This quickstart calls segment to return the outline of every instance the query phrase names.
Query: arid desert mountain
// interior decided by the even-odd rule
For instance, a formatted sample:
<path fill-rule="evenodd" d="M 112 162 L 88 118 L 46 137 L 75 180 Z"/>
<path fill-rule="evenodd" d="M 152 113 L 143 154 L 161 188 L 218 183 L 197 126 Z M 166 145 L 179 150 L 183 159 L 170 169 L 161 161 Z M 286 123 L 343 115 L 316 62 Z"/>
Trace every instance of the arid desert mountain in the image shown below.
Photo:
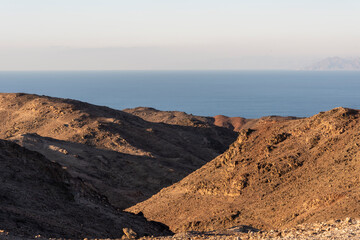
<path fill-rule="evenodd" d="M 230 129 L 234 131 L 239 131 L 246 128 L 255 127 L 259 123 L 265 121 L 270 122 L 274 122 L 298 119 L 294 117 L 268 116 L 257 119 L 248 119 L 240 117 L 228 117 L 223 115 L 219 115 L 212 117 L 206 117 L 190 115 L 183 112 L 175 111 L 160 111 L 153 108 L 141 107 L 130 109 L 124 109 L 123 111 L 139 117 L 145 120 L 150 122 L 171 124 L 172 125 L 188 126 L 201 127 L 211 127 L 216 126 Z"/>
<path fill-rule="evenodd" d="M 221 141 L 231 142 L 236 134 L 223 128 L 210 128 L 208 125 L 201 128 L 194 128 L 188 125 L 177 127 L 173 125 L 152 123 L 130 114 L 105 107 L 93 105 L 78 101 L 72 100 L 25 94 L 0 94 L 0 121 L 5 124 L 0 133 L 0 137 L 10 137 L 18 134 L 31 133 L 36 133 L 42 136 L 48 137 L 52 137 L 63 140 L 82 143 L 102 148 L 139 156 L 164 156 L 177 157 L 183 148 L 196 158 L 202 159 L 202 158 L 215 156 L 220 152 L 226 150 L 227 145 Z M 183 139 L 192 144 L 184 143 Z M 205 134 L 209 138 L 203 138 Z M 203 147 L 198 148 L 202 143 Z M 164 148 L 158 147 L 163 145 Z"/>
<path fill-rule="evenodd" d="M 213 123 L 214 125 L 231 129 L 235 131 L 239 131 L 243 129 L 254 128 L 256 128 L 257 125 L 261 125 L 265 122 L 269 124 L 277 122 L 299 119 L 300 118 L 294 117 L 270 116 L 262 117 L 258 119 L 248 119 L 240 117 L 229 117 L 221 115 L 216 115 L 218 116 L 213 117 L 214 122 Z"/>
<path fill-rule="evenodd" d="M 178 111 L 161 111 L 153 108 L 145 107 L 138 107 L 131 109 L 124 109 L 123 111 L 139 117 L 147 121 L 155 123 L 164 123 L 172 125 L 187 126 L 191 126 L 200 127 L 198 126 L 206 127 L 210 127 L 214 126 L 213 121 L 211 117 L 207 117 L 197 116 Z"/>
<path fill-rule="evenodd" d="M 151 108 L 126 109 L 121 111 L 73 100 L 26 94 L 0 94 L 0 140 L 0 159 L 0 230 L 9 231 L 11 237 L 30 238 L 35 236 L 71 238 L 121 238 L 125 232 L 135 231 L 138 236 L 171 234 L 167 226 L 174 232 L 195 231 L 217 231 L 207 233 L 218 239 L 225 231 L 230 238 L 238 235 L 230 233 L 239 230 L 240 237 L 268 236 L 279 233 L 287 235 L 288 229 L 297 225 L 308 226 L 317 221 L 324 222 L 351 217 L 360 219 L 360 111 L 338 108 L 307 118 L 283 117 L 273 116 L 256 119 L 223 116 L 201 117 L 174 111 L 161 111 Z M 350 231 L 359 231 L 358 225 L 346 220 L 338 226 L 343 225 Z M 274 232 L 244 233 L 249 229 L 255 230 L 284 229 Z M 201 238 L 202 234 L 194 233 L 194 237 Z M 0 231 L 0 238 L 7 234 Z"/>
<path fill-rule="evenodd" d="M 360 218 L 360 111 L 342 108 L 337 108 L 330 111 L 320 113 L 310 118 L 276 122 L 266 122 L 258 123 L 253 129 L 243 129 L 240 133 L 238 138 L 229 148 L 226 152 L 174 185 L 164 189 L 149 199 L 127 210 L 136 213 L 142 212 L 147 219 L 158 221 L 168 225 L 172 231 L 179 232 L 191 230 L 206 231 L 224 229 L 239 225 L 248 225 L 262 230 L 271 229 L 281 229 L 301 224 L 349 217 Z"/>
<path fill-rule="evenodd" d="M 172 125 L 164 123 L 149 122 L 125 112 L 72 100 L 25 94 L 0 94 L 0 138 L 7 139 L 15 141 L 31 150 L 38 151 L 51 160 L 59 163 L 66 168 L 73 176 L 81 178 L 107 197 L 112 205 L 122 209 L 146 199 L 163 188 L 176 182 L 225 151 L 230 144 L 236 139 L 237 134 L 229 129 L 219 127 L 209 124 L 203 124 L 199 126 L 185 125 Z"/>
<path fill-rule="evenodd" d="M 29 239 L 39 235 L 44 237 L 69 238 L 77 239 L 87 237 L 104 237 L 120 238 L 124 233 L 123 228 L 130 228 L 140 236 L 147 235 L 169 234 L 167 228 L 159 223 L 149 222 L 143 217 L 117 210 L 110 205 L 105 197 L 99 194 L 90 186 L 78 178 L 74 178 L 58 164 L 52 162 L 39 153 L 30 151 L 12 142 L 0 140 L 0 226 L 3 232 L 4 229 L 20 239 Z M 1 239 L 7 239 L 2 235 Z"/>
<path fill-rule="evenodd" d="M 355 71 L 360 70 L 360 57 L 356 58 L 347 58 L 333 57 L 329 57 L 311 65 L 304 68 L 306 69 L 303 70 L 316 70 L 314 71 L 323 70 L 325 71 L 330 70 L 351 70 Z"/>

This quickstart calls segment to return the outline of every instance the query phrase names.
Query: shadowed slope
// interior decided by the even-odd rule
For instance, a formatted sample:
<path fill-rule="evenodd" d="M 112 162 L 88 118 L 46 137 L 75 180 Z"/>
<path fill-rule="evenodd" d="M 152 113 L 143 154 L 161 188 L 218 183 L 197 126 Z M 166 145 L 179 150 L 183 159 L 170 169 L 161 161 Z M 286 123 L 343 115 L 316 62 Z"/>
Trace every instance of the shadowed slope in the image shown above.
<path fill-rule="evenodd" d="M 323 221 L 336 218 L 353 217 L 360 217 L 360 126 L 359 111 L 342 108 L 337 108 L 327 112 L 318 114 L 310 118 L 279 122 L 266 122 L 258 123 L 255 130 L 242 130 L 238 138 L 225 153 L 216 158 L 178 183 L 166 188 L 148 200 L 128 209 L 133 212 L 143 212 L 146 217 L 167 224 L 173 231 L 221 229 L 243 224 L 263 229 L 290 227 L 303 222 Z"/>
<path fill-rule="evenodd" d="M 123 209 L 144 200 L 158 191 L 161 186 L 167 186 L 173 184 L 175 179 L 181 179 L 183 175 L 181 171 L 185 172 L 190 171 L 188 167 L 180 163 L 172 162 L 168 162 L 167 159 L 156 158 L 151 158 L 143 156 L 136 156 L 103 149 L 99 149 L 83 144 L 58 140 L 46 137 L 42 137 L 36 134 L 24 134 L 9 139 L 15 142 L 22 146 L 45 155 L 49 159 L 60 164 L 74 177 L 79 177 L 84 181 L 92 186 L 99 192 L 105 195 L 114 206 Z"/>
<path fill-rule="evenodd" d="M 150 235 L 163 233 L 168 234 L 166 227 L 152 222 L 147 222 L 145 218 L 124 212 L 118 211 L 111 207 L 104 196 L 100 195 L 80 179 L 71 177 L 59 164 L 51 162 L 42 155 L 28 150 L 10 142 L 0 140 L 0 228 L 18 236 L 32 237 L 39 235 L 47 237 L 80 238 L 88 237 L 119 238 L 123 235 L 122 228 L 131 228 L 140 235 Z"/>

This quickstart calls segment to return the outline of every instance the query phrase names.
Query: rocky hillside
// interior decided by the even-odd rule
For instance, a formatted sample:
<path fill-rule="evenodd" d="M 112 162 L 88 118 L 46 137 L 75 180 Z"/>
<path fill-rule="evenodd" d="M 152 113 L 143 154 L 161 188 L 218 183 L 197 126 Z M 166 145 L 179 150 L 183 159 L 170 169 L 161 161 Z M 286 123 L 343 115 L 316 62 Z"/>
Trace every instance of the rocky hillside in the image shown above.
<path fill-rule="evenodd" d="M 240 133 L 238 138 L 226 152 L 174 185 L 164 189 L 150 199 L 128 209 L 133 213 L 143 212 L 146 218 L 164 223 L 169 226 L 171 230 L 178 232 L 189 230 L 207 231 L 223 229 L 239 225 L 248 225 L 258 229 L 280 229 L 294 226 L 298 224 L 349 217 L 360 218 L 360 113 L 356 110 L 337 108 L 330 111 L 320 113 L 310 118 L 276 122 L 268 121 L 263 121 L 257 124 L 255 128 L 243 129 Z"/>
<path fill-rule="evenodd" d="M 60 163 L 74 175 L 88 181 L 96 190 L 107 196 L 111 204 L 119 208 L 128 207 L 149 197 L 164 187 L 176 182 L 203 165 L 226 150 L 229 145 L 236 139 L 236 133 L 228 129 L 209 125 L 199 125 L 195 126 L 190 124 L 175 125 L 158 122 L 150 122 L 129 113 L 73 100 L 26 94 L 0 94 L 0 138 L 13 140 L 31 150 L 39 151 L 51 160 Z"/>
<path fill-rule="evenodd" d="M 236 134 L 223 128 L 216 128 L 207 126 L 195 128 L 186 124 L 181 127 L 167 124 L 148 122 L 140 118 L 125 112 L 73 100 L 26 94 L 0 94 L 0 122 L 3 127 L 0 131 L 0 138 L 8 138 L 19 134 L 36 133 L 45 137 L 52 137 L 61 140 L 76 142 L 134 155 L 155 157 L 153 156 L 161 156 L 175 158 L 187 152 L 190 158 L 202 163 L 206 162 L 209 157 L 215 156 L 220 152 L 225 150 Z"/>
<path fill-rule="evenodd" d="M 197 116 L 183 112 L 177 111 L 161 111 L 153 108 L 145 107 L 139 107 L 131 109 L 124 109 L 123 111 L 139 117 L 147 121 L 157 123 L 164 123 L 172 125 L 186 126 L 203 127 L 213 127 L 213 121 L 211 117 L 207 117 Z"/>
<path fill-rule="evenodd" d="M 176 111 L 160 111 L 156 109 L 152 108 L 142 107 L 130 109 L 124 109 L 123 111 L 139 117 L 145 120 L 150 122 L 171 124 L 172 125 L 188 126 L 212 128 L 212 127 L 216 126 L 229 129 L 235 131 L 239 131 L 242 129 L 251 128 L 249 127 L 255 128 L 257 124 L 264 121 L 271 122 L 276 122 L 297 119 L 296 117 L 267 116 L 257 119 L 248 119 L 241 117 L 228 117 L 223 115 L 219 115 L 212 117 L 208 117 L 196 116 L 182 112 Z"/>
<path fill-rule="evenodd" d="M 78 177 L 106 196 L 112 205 L 122 209 L 133 205 L 157 192 L 161 186 L 167 186 L 173 184 L 176 179 L 181 179 L 184 175 L 182 171 L 186 172 L 190 169 L 183 165 L 170 162 L 165 159 L 137 156 L 96 148 L 82 144 L 59 140 L 47 137 L 42 137 L 36 134 L 24 134 L 8 139 L 27 148 L 45 155 L 49 159 L 60 164 L 74 177 Z"/>
<path fill-rule="evenodd" d="M 28 239 L 38 236 L 57 238 L 70 238 L 77 239 L 86 237 L 99 238 L 120 238 L 124 233 L 123 228 L 132 229 L 140 236 L 147 235 L 169 234 L 167 228 L 160 224 L 146 221 L 144 217 L 116 210 L 110 205 L 105 197 L 99 194 L 90 186 L 78 178 L 73 177 L 60 165 L 52 162 L 39 153 L 28 150 L 14 143 L 0 140 L 0 233 L 10 232 L 12 236 Z M 7 238 L 3 235 L 0 239 Z"/>
<path fill-rule="evenodd" d="M 262 125 L 265 122 L 269 124 L 277 122 L 281 122 L 291 120 L 300 119 L 296 117 L 268 116 L 262 117 L 258 119 L 248 119 L 240 117 L 229 117 L 221 115 L 216 115 L 218 116 L 213 117 L 213 124 L 217 126 L 222 127 L 228 128 L 237 132 L 242 130 L 243 129 L 253 128 L 257 128 L 258 125 Z"/>

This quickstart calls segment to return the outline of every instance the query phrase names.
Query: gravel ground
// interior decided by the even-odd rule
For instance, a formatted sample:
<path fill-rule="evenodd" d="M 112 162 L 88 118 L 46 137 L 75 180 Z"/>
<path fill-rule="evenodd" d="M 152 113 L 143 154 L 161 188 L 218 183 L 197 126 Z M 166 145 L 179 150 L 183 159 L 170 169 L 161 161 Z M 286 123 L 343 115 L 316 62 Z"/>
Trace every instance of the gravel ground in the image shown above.
<path fill-rule="evenodd" d="M 171 237 L 147 238 L 142 239 L 180 240 L 207 239 L 216 240 L 235 239 L 233 240 L 271 239 L 275 240 L 280 239 L 296 239 L 301 240 L 314 239 L 331 239 L 335 240 L 350 239 L 360 239 L 360 220 L 348 218 L 344 220 L 334 220 L 326 222 L 310 224 L 303 224 L 290 229 L 281 230 L 259 231 L 254 231 L 246 232 L 250 229 L 244 226 L 236 227 L 220 232 L 208 232 L 204 233 L 196 232 L 178 233 Z"/>
<path fill-rule="evenodd" d="M 282 239 L 297 240 L 324 240 L 322 239 L 339 240 L 348 239 L 355 240 L 360 239 L 360 220 L 347 218 L 344 220 L 334 220 L 326 222 L 310 224 L 303 224 L 290 229 L 281 230 L 259 231 L 247 226 L 240 226 L 231 228 L 223 231 L 205 232 L 194 232 L 178 233 L 173 236 L 163 237 L 144 237 L 139 239 L 146 240 L 154 239 L 159 240 L 197 240 L 201 239 L 218 240 L 261 240 L 265 239 L 278 240 Z M 34 236 L 34 238 L 26 238 L 14 236 L 4 230 L 0 230 L 0 240 L 22 240 L 29 239 L 46 240 L 40 236 Z M 92 239 L 95 240 L 121 240 L 119 239 Z M 122 240 L 130 238 L 123 237 Z M 51 239 L 54 240 L 64 240 L 62 239 Z"/>

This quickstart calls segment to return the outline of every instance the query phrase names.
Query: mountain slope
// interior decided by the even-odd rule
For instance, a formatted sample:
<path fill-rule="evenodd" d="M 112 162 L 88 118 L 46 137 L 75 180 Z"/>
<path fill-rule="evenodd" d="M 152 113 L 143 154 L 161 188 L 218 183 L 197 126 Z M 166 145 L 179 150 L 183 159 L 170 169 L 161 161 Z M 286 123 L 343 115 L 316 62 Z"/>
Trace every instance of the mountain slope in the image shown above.
<path fill-rule="evenodd" d="M 176 157 L 185 151 L 193 157 L 198 158 L 198 162 L 204 163 L 208 157 L 215 156 L 220 152 L 226 150 L 226 145 L 234 139 L 235 134 L 227 129 L 211 127 L 195 128 L 188 126 L 178 126 L 148 122 L 136 116 L 117 110 L 73 100 L 26 94 L 0 94 L 0 122 L 4 125 L 0 132 L 0 138 L 7 138 L 19 134 L 36 133 L 42 136 L 81 143 L 134 155 L 149 156 L 163 156 Z"/>
<path fill-rule="evenodd" d="M 26 94 L 0 94 L 0 138 L 16 140 L 20 144 L 32 150 L 39 151 L 53 161 L 65 164 L 73 174 L 89 180 L 96 190 L 106 195 L 114 206 L 121 208 L 128 207 L 149 197 L 161 189 L 181 179 L 223 152 L 236 139 L 236 133 L 228 129 L 207 125 L 202 126 L 174 125 L 149 122 L 125 112 L 73 100 Z M 54 155 L 54 148 L 66 149 L 61 153 Z M 95 168 L 101 168 L 99 172 L 95 172 Z M 55 142 L 60 139 L 65 142 Z M 100 163 L 101 167 L 96 165 Z"/>
<path fill-rule="evenodd" d="M 187 126 L 191 126 L 214 127 L 213 122 L 211 117 L 207 117 L 197 116 L 183 112 L 177 111 L 161 111 L 153 108 L 145 107 L 138 107 L 132 109 L 128 108 L 123 110 L 123 111 L 139 117 L 147 121 L 157 123 L 164 123 L 172 125 Z"/>
<path fill-rule="evenodd" d="M 169 226 L 171 230 L 178 232 L 189 230 L 210 230 L 227 228 L 238 225 L 250 225 L 256 228 L 263 229 L 283 228 L 306 222 L 324 221 L 336 218 L 352 217 L 359 218 L 360 214 L 360 111 L 342 108 L 337 108 L 327 112 L 318 114 L 310 118 L 278 122 L 263 122 L 258 124 L 255 129 L 242 130 L 238 138 L 226 152 L 174 185 L 164 189 L 149 199 L 128 209 L 133 213 L 142 212 L 147 218 L 161 222 Z"/>
<path fill-rule="evenodd" d="M 8 139 L 28 149 L 41 153 L 49 159 L 60 164 L 74 177 L 78 177 L 95 188 L 99 192 L 105 195 L 112 204 L 118 208 L 123 209 L 149 197 L 158 191 L 161 186 L 168 186 L 174 183 L 176 179 L 181 179 L 185 172 L 189 171 L 188 166 L 169 162 L 165 159 L 152 158 L 141 156 L 136 156 L 103 149 L 99 149 L 88 145 L 59 140 L 47 137 L 42 137 L 36 134 L 24 134 Z"/>
<path fill-rule="evenodd" d="M 59 164 L 52 162 L 39 153 L 30 151 L 11 142 L 0 140 L 0 229 L 7 231 L 16 236 L 31 237 L 39 235 L 46 237 L 66 238 L 103 237 L 120 238 L 123 234 L 123 228 L 130 228 L 140 235 L 169 234 L 165 226 L 151 222 L 147 222 L 145 218 L 124 212 L 118 211 L 111 207 L 106 198 L 95 191 L 80 179 L 71 177 Z"/>

